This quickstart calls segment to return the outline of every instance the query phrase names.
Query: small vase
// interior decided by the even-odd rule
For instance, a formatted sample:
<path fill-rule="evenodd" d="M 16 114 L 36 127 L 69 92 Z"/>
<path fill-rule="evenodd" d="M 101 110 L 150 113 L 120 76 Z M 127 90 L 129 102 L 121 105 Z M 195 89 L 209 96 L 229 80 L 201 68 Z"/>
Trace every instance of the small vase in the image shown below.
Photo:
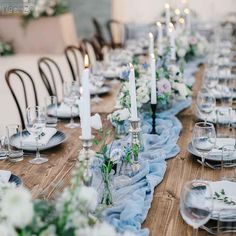
<path fill-rule="evenodd" d="M 119 121 L 121 122 L 116 122 L 115 133 L 115 137 L 116 139 L 120 139 L 126 136 L 127 134 L 125 123 L 125 121 Z"/>
<path fill-rule="evenodd" d="M 112 194 L 111 189 L 111 175 L 108 173 L 102 173 L 102 175 L 104 186 L 102 195 L 101 202 L 102 205 L 106 205 L 108 206 L 113 204 Z"/>

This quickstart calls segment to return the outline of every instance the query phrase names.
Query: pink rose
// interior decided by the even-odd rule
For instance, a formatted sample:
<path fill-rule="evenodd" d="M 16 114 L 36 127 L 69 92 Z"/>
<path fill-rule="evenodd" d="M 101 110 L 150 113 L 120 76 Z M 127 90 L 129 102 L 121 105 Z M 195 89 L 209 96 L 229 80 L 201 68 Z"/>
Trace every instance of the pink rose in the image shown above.
<path fill-rule="evenodd" d="M 157 80 L 157 85 L 158 93 L 162 94 L 167 93 L 171 93 L 171 85 L 169 81 L 170 80 L 168 80 L 164 78 L 160 79 L 158 82 Z"/>
<path fill-rule="evenodd" d="M 192 45 L 196 45 L 197 43 L 197 38 L 194 36 L 190 36 L 189 39 L 189 43 Z"/>

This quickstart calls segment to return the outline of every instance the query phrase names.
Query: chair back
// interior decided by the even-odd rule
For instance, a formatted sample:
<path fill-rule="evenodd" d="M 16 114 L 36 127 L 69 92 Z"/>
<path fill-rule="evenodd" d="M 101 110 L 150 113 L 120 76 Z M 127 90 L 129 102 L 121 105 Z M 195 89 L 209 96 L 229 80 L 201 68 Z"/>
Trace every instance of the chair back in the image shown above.
<path fill-rule="evenodd" d="M 72 46 L 68 46 L 65 50 L 65 55 L 71 71 L 72 77 L 74 81 L 78 81 L 80 85 L 81 78 L 83 73 L 84 66 L 84 62 L 82 54 L 79 47 L 70 45 Z"/>
<path fill-rule="evenodd" d="M 88 55 L 90 62 L 91 66 L 95 65 L 96 64 L 97 56 L 96 58 L 96 53 L 94 47 L 90 41 L 85 39 L 82 42 L 82 44 L 85 44 L 81 47 L 84 47 L 85 51 Z"/>
<path fill-rule="evenodd" d="M 99 21 L 95 18 L 93 18 L 92 21 L 94 28 L 95 32 L 95 36 L 99 43 L 102 47 L 105 45 L 106 45 L 106 41 L 103 33 L 102 27 Z"/>
<path fill-rule="evenodd" d="M 6 82 L 9 88 L 17 107 L 23 129 L 25 128 L 25 121 L 24 117 L 27 107 L 32 106 L 38 106 L 38 98 L 36 88 L 33 80 L 29 73 L 21 69 L 12 69 L 8 71 L 7 71 L 5 75 Z"/>
<path fill-rule="evenodd" d="M 116 20 L 109 20 L 106 25 L 107 27 L 108 32 L 111 42 L 111 46 L 114 48 L 119 47 L 123 47 L 125 43 L 126 38 L 128 31 L 127 33 L 127 29 L 124 24 Z"/>
<path fill-rule="evenodd" d="M 43 57 L 38 60 L 38 66 L 39 72 L 41 76 L 43 82 L 50 96 L 57 96 L 58 98 L 59 91 L 62 91 L 61 87 L 62 88 L 64 81 L 61 71 L 58 65 L 55 61 L 50 58 L 46 57 Z"/>

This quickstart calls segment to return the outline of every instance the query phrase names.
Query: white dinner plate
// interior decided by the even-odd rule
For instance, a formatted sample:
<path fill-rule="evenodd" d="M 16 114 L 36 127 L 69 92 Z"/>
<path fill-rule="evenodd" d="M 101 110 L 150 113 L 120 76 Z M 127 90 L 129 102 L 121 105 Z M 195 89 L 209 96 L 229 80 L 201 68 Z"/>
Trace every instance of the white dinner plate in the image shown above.
<path fill-rule="evenodd" d="M 219 161 L 221 161 L 222 155 L 222 147 L 226 145 L 235 145 L 235 139 L 231 138 L 217 138 L 216 140 L 216 144 L 215 146 L 219 149 L 216 149 L 216 148 L 211 151 L 206 158 L 206 160 Z M 195 156 L 200 157 L 199 153 L 193 148 L 192 142 L 191 141 L 188 145 L 187 149 L 189 153 L 193 154 Z M 236 156 L 229 159 L 227 160 L 230 161 L 236 160 Z"/>
<path fill-rule="evenodd" d="M 42 150 L 46 150 L 54 147 L 59 145 L 64 142 L 65 142 L 66 138 L 66 136 L 63 132 L 59 131 L 57 131 L 55 135 L 51 138 L 47 144 L 48 145 L 39 145 L 39 147 L 38 147 L 40 151 Z M 11 145 L 17 148 L 20 148 L 20 136 L 18 132 L 17 134 L 13 135 L 10 139 L 10 141 Z M 23 145 L 21 148 L 26 151 L 36 151 L 36 145 L 29 146 Z M 22 132 L 22 137 L 23 139 L 29 136 L 29 132 L 25 130 L 25 131 Z"/>

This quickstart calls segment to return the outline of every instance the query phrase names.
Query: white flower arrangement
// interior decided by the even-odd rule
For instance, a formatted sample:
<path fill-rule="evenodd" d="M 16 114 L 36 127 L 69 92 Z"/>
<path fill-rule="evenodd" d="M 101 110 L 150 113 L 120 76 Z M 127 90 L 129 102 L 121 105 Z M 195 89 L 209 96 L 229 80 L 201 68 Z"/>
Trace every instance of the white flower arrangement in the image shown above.
<path fill-rule="evenodd" d="M 18 187 L 13 184 L 0 182 L 0 235 L 3 236 L 63 236 L 67 235 L 82 236 L 121 236 L 122 234 L 117 233 L 113 227 L 105 222 L 101 222 L 95 215 L 96 209 L 98 205 L 98 194 L 95 188 L 84 186 L 81 180 L 84 172 L 84 167 L 80 164 L 75 171 L 72 178 L 71 186 L 66 188 L 61 195 L 57 199 L 52 201 L 42 200 L 37 200 L 33 201 L 30 192 L 22 186 Z M 127 232 L 123 235 L 130 236 L 135 236 L 131 233 Z"/>
<path fill-rule="evenodd" d="M 62 14 L 66 12 L 68 12 L 68 6 L 65 0 L 36 0 L 35 3 L 32 8 L 27 11 L 24 12 L 24 20 L 27 21 L 34 19 L 38 19 L 39 17 L 46 16 L 54 16 Z M 26 1 L 27 3 L 27 0 L 23 0 Z"/>
<path fill-rule="evenodd" d="M 161 65 L 161 67 L 157 72 L 157 92 L 158 94 L 157 99 L 158 99 L 157 103 L 160 107 L 160 110 L 162 105 L 168 108 L 168 103 L 169 103 L 172 95 L 174 95 L 181 99 L 187 99 L 191 94 L 191 89 L 184 83 L 183 74 L 181 71 L 179 66 L 172 64 L 168 65 Z M 135 72 L 139 75 L 136 78 L 136 85 L 137 107 L 140 109 L 144 108 L 146 104 L 150 102 L 151 98 L 150 75 L 149 77 L 150 71 L 148 70 L 144 71 L 140 70 L 140 65 L 134 65 L 137 70 L 139 70 Z M 125 82 L 123 82 L 117 98 L 116 107 L 118 110 L 113 113 L 109 115 L 109 119 L 112 123 L 120 121 L 120 115 L 124 110 L 128 113 L 130 106 L 129 84 L 126 80 Z"/>
<path fill-rule="evenodd" d="M 125 109 L 119 109 L 108 115 L 107 119 L 112 123 L 121 123 L 128 119 L 130 115 L 129 109 L 127 108 L 123 108 Z"/>
<path fill-rule="evenodd" d="M 207 53 L 208 43 L 206 39 L 198 33 L 194 32 L 190 34 L 186 31 L 184 31 L 180 33 L 176 39 L 176 46 L 177 48 L 176 53 L 178 58 L 182 58 L 186 60 L 187 61 L 194 59 L 194 58 L 204 56 L 205 53 Z"/>

